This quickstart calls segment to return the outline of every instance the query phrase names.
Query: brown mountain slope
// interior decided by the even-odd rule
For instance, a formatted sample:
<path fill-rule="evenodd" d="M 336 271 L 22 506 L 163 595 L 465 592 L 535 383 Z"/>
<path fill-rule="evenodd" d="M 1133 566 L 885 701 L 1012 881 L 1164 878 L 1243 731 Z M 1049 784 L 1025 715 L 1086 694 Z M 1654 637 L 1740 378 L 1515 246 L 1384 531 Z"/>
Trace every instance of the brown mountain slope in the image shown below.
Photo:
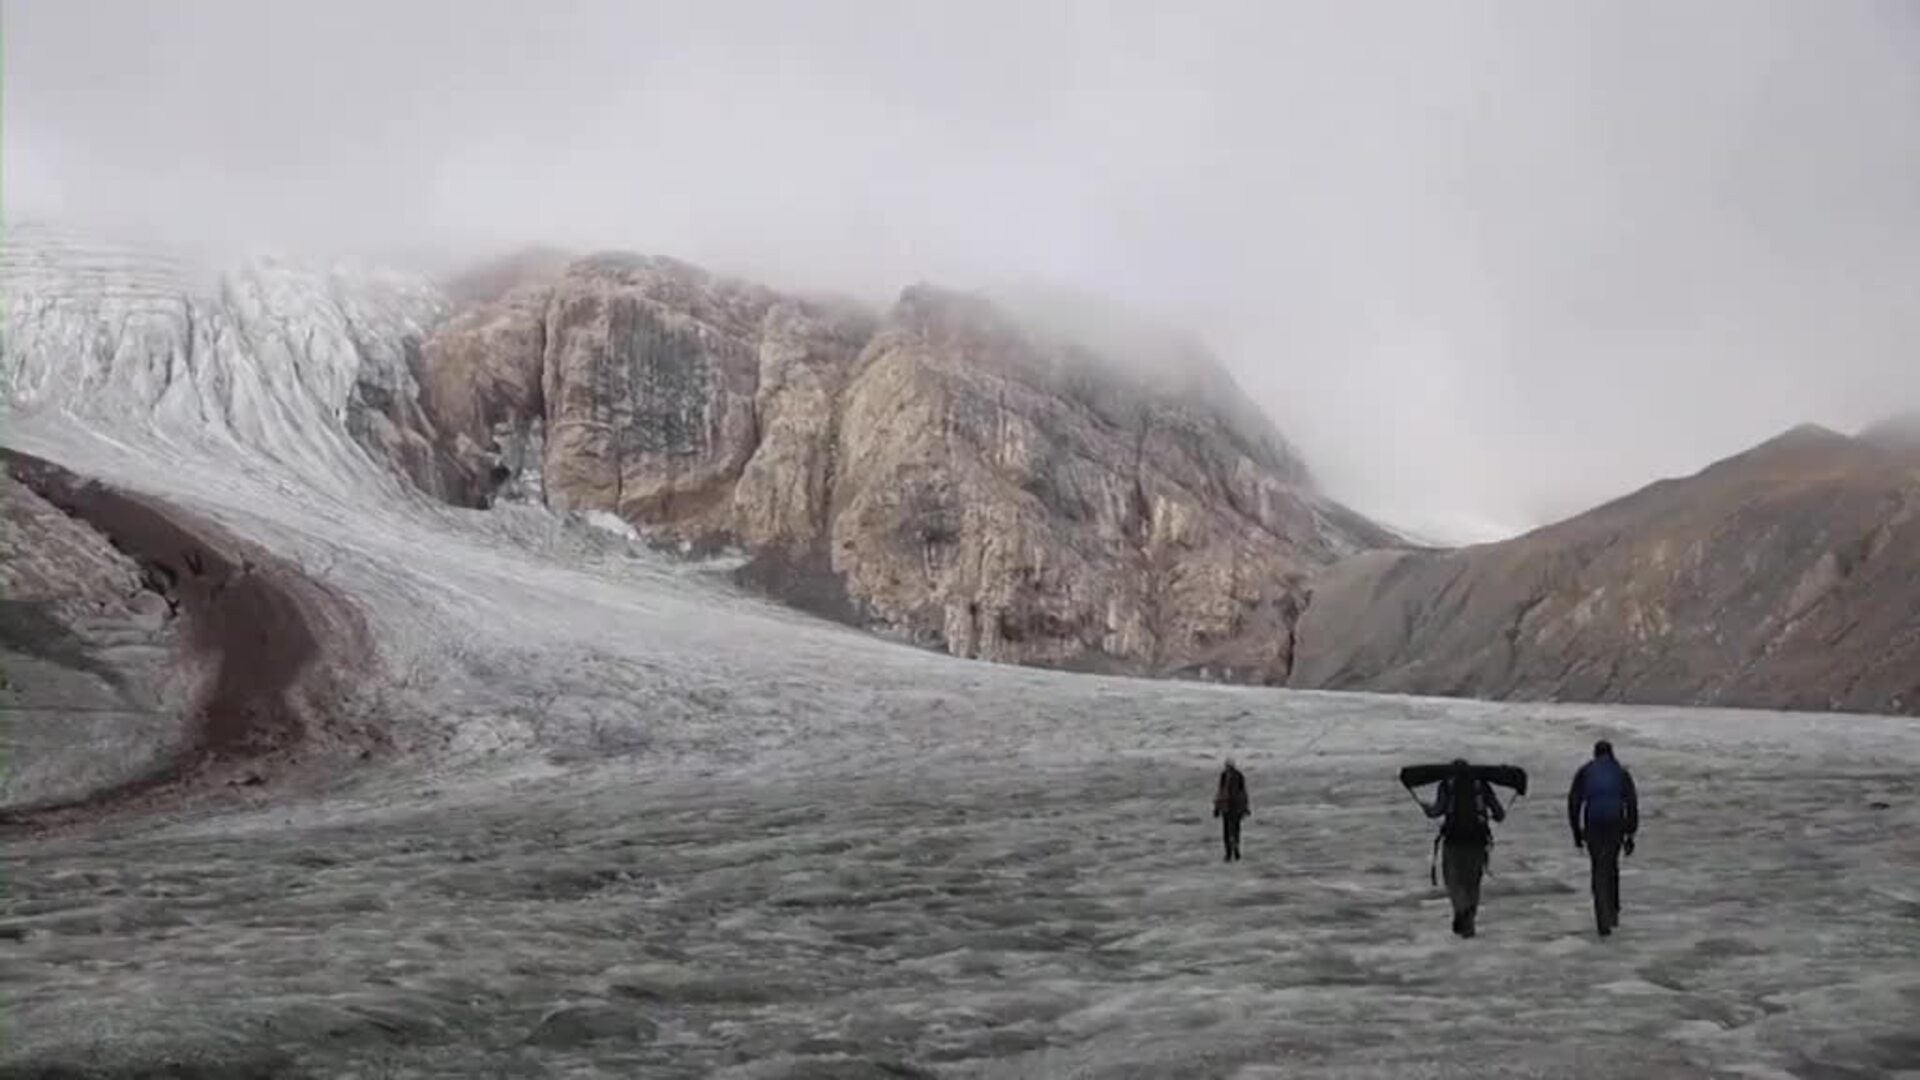
<path fill-rule="evenodd" d="M 1306 574 L 1391 535 L 1318 494 L 1298 457 L 1203 350 L 1173 335 L 1123 332 L 1097 350 L 1072 331 L 1085 312 L 1054 319 L 931 287 L 909 288 L 887 314 L 788 296 L 667 259 L 600 254 L 460 312 L 422 348 L 423 406 L 468 474 L 465 502 L 520 495 L 563 509 L 611 511 L 661 537 L 699 544 L 740 543 L 754 556 L 746 577 L 789 601 L 959 655 L 1021 663 L 1280 683 L 1291 666 L 1291 631 Z"/>
<path fill-rule="evenodd" d="M 1581 516 L 1512 540 L 1448 552 L 1372 552 L 1321 575 L 1298 627 L 1292 686 L 1500 698 L 1707 704 L 1795 709 L 1920 712 L 1920 462 L 1887 444 L 1805 426 L 1685 479 L 1664 481 Z"/>

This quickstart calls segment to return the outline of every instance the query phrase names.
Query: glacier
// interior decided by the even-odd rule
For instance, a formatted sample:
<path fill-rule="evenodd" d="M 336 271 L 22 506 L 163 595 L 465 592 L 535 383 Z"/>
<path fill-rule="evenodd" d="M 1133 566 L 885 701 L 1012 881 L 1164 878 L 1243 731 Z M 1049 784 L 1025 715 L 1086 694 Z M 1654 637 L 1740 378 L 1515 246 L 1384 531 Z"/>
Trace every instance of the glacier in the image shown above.
<path fill-rule="evenodd" d="M 450 507 L 409 485 L 354 420 L 356 407 L 413 393 L 407 350 L 450 306 L 435 288 L 397 275 L 266 262 L 220 272 L 51 231 L 10 230 L 0 267 L 7 446 L 219 524 L 354 604 L 376 649 L 337 708 L 382 728 L 394 749 L 370 762 L 325 762 L 257 786 L 9 835 L 0 927 L 1 1076 L 1320 1077 L 1895 1077 L 1920 1074 L 1920 723 L 1903 718 L 1424 700 L 1097 677 L 964 661 L 881 640 L 743 595 L 710 564 L 657 554 L 628 533 L 535 506 Z M 1527 766 L 1537 785 L 1499 834 L 1477 940 L 1451 938 L 1444 896 L 1427 884 L 1428 827 L 1392 779 L 1401 763 L 1455 753 Z M 1646 815 L 1639 853 L 1625 864 L 1623 930 L 1605 943 L 1592 937 L 1583 857 L 1570 846 L 1558 793 L 1597 737 L 1611 738 L 1641 783 Z M 1230 753 L 1249 774 L 1253 804 L 1242 864 L 1221 864 L 1209 805 L 1214 769 Z"/>

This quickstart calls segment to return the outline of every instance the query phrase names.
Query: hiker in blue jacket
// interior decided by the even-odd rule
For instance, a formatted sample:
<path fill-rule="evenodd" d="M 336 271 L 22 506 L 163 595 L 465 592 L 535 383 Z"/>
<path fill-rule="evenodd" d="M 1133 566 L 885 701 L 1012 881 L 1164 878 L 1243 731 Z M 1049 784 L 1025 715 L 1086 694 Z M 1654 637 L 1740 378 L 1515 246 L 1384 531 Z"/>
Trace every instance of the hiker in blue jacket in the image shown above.
<path fill-rule="evenodd" d="M 1619 859 L 1622 854 L 1632 856 L 1638 824 L 1637 794 L 1631 774 L 1616 760 L 1611 743 L 1603 739 L 1595 744 L 1592 760 L 1582 765 L 1573 777 L 1568 796 L 1568 813 L 1575 846 L 1587 850 L 1591 865 L 1591 886 L 1598 935 L 1606 937 L 1620 924 Z"/>

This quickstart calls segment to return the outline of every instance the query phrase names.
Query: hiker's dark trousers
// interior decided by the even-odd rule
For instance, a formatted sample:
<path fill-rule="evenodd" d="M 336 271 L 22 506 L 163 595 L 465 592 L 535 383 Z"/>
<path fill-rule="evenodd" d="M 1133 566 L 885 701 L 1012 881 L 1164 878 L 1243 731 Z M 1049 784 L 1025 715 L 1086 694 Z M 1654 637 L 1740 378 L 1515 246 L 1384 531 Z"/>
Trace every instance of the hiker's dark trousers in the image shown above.
<path fill-rule="evenodd" d="M 1443 843 L 1442 848 L 1442 876 L 1453 911 L 1456 929 L 1471 924 L 1480 900 L 1482 882 L 1488 861 L 1488 847 L 1481 845 Z"/>
<path fill-rule="evenodd" d="M 1235 861 L 1241 859 L 1240 842 L 1243 816 L 1232 812 L 1222 812 L 1221 817 L 1226 861 Z"/>
<path fill-rule="evenodd" d="M 1619 862 L 1624 834 L 1617 823 L 1590 824 L 1586 832 L 1586 845 L 1591 865 L 1591 887 L 1597 930 L 1606 934 L 1618 926 L 1620 905 Z"/>

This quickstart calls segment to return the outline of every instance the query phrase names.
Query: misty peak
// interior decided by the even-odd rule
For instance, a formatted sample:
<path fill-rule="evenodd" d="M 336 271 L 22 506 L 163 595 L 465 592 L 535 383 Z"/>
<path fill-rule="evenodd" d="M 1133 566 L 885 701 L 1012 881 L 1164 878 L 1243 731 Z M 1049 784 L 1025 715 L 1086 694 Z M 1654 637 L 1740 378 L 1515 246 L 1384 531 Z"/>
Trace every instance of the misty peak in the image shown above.
<path fill-rule="evenodd" d="M 517 287 L 559 277 L 577 256 L 563 249 L 549 246 L 529 246 L 465 268 L 447 278 L 442 285 L 449 297 L 462 304 L 483 304 L 497 300 Z"/>
<path fill-rule="evenodd" d="M 919 281 L 902 290 L 893 310 L 894 321 L 901 326 L 929 336 L 950 337 L 999 338 L 1013 333 L 1014 329 L 996 308 L 983 296 Z"/>
<path fill-rule="evenodd" d="M 1833 448 L 1852 445 L 1853 441 L 1849 436 L 1824 425 L 1809 422 L 1799 424 L 1754 447 L 1750 452 L 1754 454 Z"/>
<path fill-rule="evenodd" d="M 1859 437 L 1863 441 L 1887 449 L 1903 452 L 1920 451 L 1920 409 L 1890 416 L 1871 425 L 1861 431 Z"/>
<path fill-rule="evenodd" d="M 1131 423 L 1130 412 L 1147 406 L 1216 418 L 1251 457 L 1307 488 L 1315 483 L 1301 456 L 1194 333 L 1167 325 L 1114 299 L 1052 286 L 1029 284 L 966 292 L 919 282 L 903 291 L 893 313 L 893 325 L 935 347 L 1020 377 L 1083 402 L 1118 423 Z"/>
<path fill-rule="evenodd" d="M 657 274 L 704 281 L 709 276 L 705 270 L 692 264 L 670 256 L 649 254 L 618 250 L 596 251 L 573 261 L 566 271 L 572 275 L 634 277 Z"/>

